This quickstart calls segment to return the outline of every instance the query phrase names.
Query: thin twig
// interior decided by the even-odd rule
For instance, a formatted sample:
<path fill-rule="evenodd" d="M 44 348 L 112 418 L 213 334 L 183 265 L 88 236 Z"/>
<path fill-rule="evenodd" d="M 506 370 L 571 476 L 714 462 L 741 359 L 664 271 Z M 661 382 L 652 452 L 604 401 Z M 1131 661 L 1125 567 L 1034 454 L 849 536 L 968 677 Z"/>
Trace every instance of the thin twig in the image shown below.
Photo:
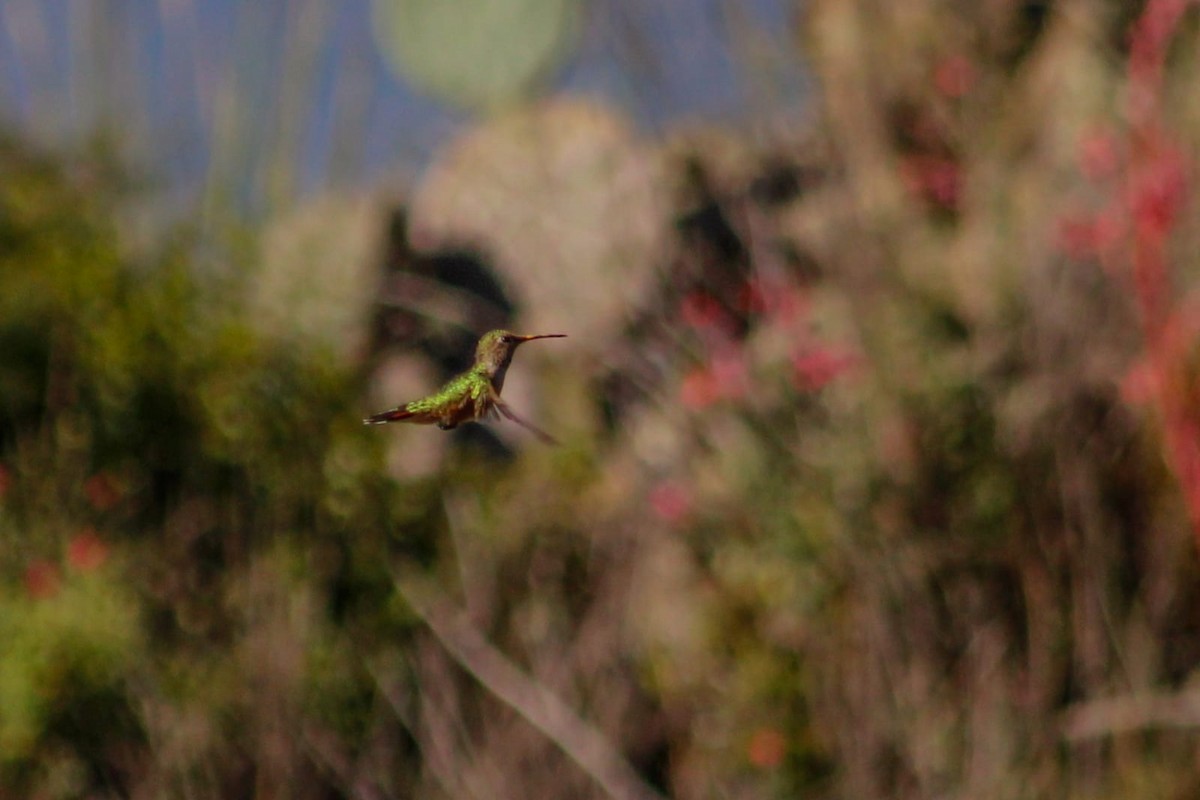
<path fill-rule="evenodd" d="M 453 658 L 490 692 L 517 712 L 546 735 L 611 797 L 617 800 L 664 800 L 663 796 L 645 782 L 604 735 L 580 717 L 559 697 L 531 678 L 488 642 L 482 634 L 471 625 L 463 614 L 449 611 L 444 604 L 429 602 L 418 596 L 401 576 L 397 576 L 394 582 L 398 591 Z"/>

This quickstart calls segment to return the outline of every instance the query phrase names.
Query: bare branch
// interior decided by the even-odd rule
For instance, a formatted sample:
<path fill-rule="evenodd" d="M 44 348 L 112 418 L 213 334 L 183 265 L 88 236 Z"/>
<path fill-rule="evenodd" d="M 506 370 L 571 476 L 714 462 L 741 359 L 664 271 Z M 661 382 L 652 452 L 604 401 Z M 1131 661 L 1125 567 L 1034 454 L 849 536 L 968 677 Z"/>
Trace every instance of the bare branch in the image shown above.
<path fill-rule="evenodd" d="M 402 577 L 396 575 L 395 584 L 399 592 L 454 659 L 496 697 L 508 705 L 546 735 L 611 797 L 617 800 L 664 800 L 663 796 L 646 783 L 605 736 L 575 713 L 563 700 L 527 675 L 487 641 L 485 637 L 469 623 L 463 614 L 449 610 L 444 603 L 428 601 L 418 596 Z"/>
<path fill-rule="evenodd" d="M 1065 712 L 1063 719 L 1063 735 L 1069 742 L 1109 736 L 1152 728 L 1200 728 L 1200 691 L 1192 689 L 1176 694 L 1144 694 L 1101 699 L 1076 704 Z"/>

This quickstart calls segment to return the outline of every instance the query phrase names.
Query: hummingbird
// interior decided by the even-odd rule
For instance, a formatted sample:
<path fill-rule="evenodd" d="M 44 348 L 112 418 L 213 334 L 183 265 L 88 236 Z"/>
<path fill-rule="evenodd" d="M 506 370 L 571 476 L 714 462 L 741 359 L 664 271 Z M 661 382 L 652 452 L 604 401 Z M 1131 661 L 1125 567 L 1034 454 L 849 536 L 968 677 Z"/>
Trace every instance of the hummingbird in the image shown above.
<path fill-rule="evenodd" d="M 441 430 L 452 430 L 463 422 L 478 421 L 500 415 L 527 428 L 544 441 L 554 443 L 554 438 L 518 416 L 499 398 L 505 378 L 517 346 L 528 341 L 547 338 L 565 338 L 565 334 L 518 335 L 506 330 L 493 330 L 483 335 L 478 341 L 472 367 L 449 381 L 435 393 L 368 417 L 362 421 L 369 425 L 400 421 L 422 424 L 436 424 Z"/>

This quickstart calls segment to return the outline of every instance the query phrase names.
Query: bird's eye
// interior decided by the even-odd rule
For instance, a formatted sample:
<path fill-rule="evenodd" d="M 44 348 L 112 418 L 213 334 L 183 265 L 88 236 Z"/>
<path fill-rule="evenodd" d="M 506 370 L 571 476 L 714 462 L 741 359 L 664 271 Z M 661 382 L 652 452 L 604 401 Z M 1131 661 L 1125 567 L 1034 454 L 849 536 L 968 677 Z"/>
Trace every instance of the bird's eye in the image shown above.
<path fill-rule="evenodd" d="M 507 335 L 502 337 L 502 341 L 506 343 L 511 343 L 514 341 L 514 337 L 510 335 Z"/>

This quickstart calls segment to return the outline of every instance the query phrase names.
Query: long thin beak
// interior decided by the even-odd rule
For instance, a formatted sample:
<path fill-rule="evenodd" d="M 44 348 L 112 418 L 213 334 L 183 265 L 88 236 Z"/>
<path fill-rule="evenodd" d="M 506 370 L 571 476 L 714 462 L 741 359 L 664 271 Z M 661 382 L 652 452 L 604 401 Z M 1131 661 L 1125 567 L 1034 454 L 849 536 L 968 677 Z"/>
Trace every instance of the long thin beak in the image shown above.
<path fill-rule="evenodd" d="M 567 334 L 542 334 L 538 335 L 515 335 L 514 337 L 521 343 L 537 339 L 552 338 L 565 338 Z"/>

